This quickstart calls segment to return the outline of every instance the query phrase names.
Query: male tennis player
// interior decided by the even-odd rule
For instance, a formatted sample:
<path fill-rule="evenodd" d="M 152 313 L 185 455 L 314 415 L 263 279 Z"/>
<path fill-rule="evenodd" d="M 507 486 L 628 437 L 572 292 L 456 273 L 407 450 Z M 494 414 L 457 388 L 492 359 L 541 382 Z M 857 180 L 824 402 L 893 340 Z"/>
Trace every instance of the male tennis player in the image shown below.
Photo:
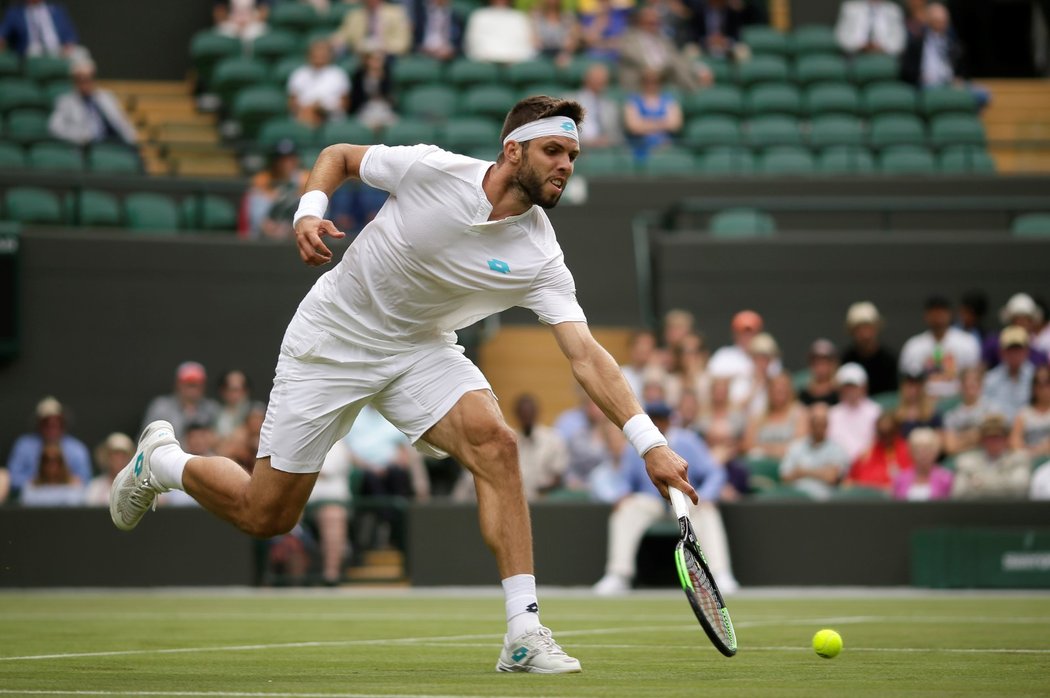
<path fill-rule="evenodd" d="M 664 497 L 670 484 L 697 499 L 686 478 L 687 467 L 642 410 L 614 360 L 591 335 L 545 209 L 557 205 L 578 156 L 583 107 L 574 102 L 539 96 L 520 101 L 504 120 L 502 151 L 494 165 L 425 145 L 406 147 L 332 145 L 320 153 L 293 221 L 300 254 L 306 264 L 317 267 L 333 259 L 322 237 L 344 237 L 324 215 L 330 195 L 350 176 L 390 192 L 389 199 L 332 270 L 321 276 L 297 309 L 283 340 L 253 474 L 222 457 L 194 457 L 182 451 L 168 422 L 156 421 L 146 427 L 133 460 L 117 477 L 111 490 L 111 515 L 118 528 L 132 530 L 162 491 L 182 488 L 212 512 L 254 536 L 269 537 L 289 531 L 299 519 L 327 452 L 347 432 L 364 405 L 371 404 L 427 454 L 450 453 L 475 476 L 482 535 L 496 558 L 505 593 L 508 629 L 496 668 L 500 671 L 563 673 L 580 671 L 580 663 L 562 651 L 538 617 L 530 522 L 520 474 L 514 433 L 505 423 L 487 380 L 456 344 L 454 330 L 515 305 L 531 309 L 551 327 L 580 384 L 644 457 L 648 472 Z"/>

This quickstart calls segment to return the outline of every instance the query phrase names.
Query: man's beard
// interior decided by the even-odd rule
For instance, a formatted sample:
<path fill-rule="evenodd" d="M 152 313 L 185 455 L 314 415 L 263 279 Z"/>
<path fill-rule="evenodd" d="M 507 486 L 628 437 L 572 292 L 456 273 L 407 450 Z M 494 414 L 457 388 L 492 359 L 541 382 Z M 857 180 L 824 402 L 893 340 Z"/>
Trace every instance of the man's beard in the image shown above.
<path fill-rule="evenodd" d="M 553 194 L 546 194 L 543 190 L 547 181 L 530 165 L 527 146 L 522 149 L 522 165 L 516 177 L 516 183 L 531 203 L 549 209 L 555 207 L 560 199 L 562 191 L 557 191 Z"/>

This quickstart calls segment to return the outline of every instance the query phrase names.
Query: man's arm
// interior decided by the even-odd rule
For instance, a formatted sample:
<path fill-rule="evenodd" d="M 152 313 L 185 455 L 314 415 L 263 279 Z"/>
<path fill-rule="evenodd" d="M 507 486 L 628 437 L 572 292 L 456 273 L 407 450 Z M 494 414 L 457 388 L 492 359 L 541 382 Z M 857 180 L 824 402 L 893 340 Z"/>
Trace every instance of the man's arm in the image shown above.
<path fill-rule="evenodd" d="M 304 198 L 316 191 L 324 193 L 323 202 L 314 204 L 321 212 L 315 211 L 298 219 L 295 225 L 296 240 L 302 260 L 309 266 L 319 266 L 331 262 L 332 254 L 321 238 L 326 235 L 335 238 L 345 237 L 345 233 L 339 231 L 331 221 L 323 220 L 324 210 L 331 195 L 349 178 L 359 179 L 361 163 L 369 146 L 334 144 L 322 150 L 310 174 L 305 188 L 308 193 Z M 300 203 L 300 212 L 304 206 L 305 201 Z"/>
<path fill-rule="evenodd" d="M 583 322 L 564 322 L 550 326 L 560 347 L 570 362 L 574 376 L 594 402 L 617 427 L 622 429 L 628 420 L 643 413 L 641 408 L 615 360 L 591 335 L 588 325 Z M 697 495 L 687 479 L 687 463 L 667 446 L 657 446 L 644 454 L 647 472 L 663 497 L 667 497 L 667 486 L 673 486 L 687 495 L 693 502 L 697 502 Z"/>

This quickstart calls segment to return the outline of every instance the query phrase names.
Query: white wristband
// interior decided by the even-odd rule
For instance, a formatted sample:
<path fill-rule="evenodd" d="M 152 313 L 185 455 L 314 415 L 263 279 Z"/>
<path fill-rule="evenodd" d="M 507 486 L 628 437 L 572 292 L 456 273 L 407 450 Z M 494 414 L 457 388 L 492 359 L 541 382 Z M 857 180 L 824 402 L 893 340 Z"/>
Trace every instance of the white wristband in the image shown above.
<path fill-rule="evenodd" d="M 328 197 L 323 191 L 317 190 L 312 190 L 302 195 L 297 211 L 293 218 L 293 229 L 301 218 L 308 216 L 315 216 L 323 219 L 328 207 Z"/>
<path fill-rule="evenodd" d="M 647 414 L 637 414 L 632 417 L 624 424 L 623 433 L 640 455 L 644 457 L 647 452 L 655 447 L 667 445 L 667 440 Z"/>

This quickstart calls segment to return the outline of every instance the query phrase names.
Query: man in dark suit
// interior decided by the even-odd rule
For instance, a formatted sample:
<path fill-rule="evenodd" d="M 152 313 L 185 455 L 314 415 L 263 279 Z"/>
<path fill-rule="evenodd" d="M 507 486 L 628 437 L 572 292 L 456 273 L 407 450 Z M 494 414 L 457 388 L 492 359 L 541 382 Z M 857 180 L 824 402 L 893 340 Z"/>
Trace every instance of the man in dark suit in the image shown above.
<path fill-rule="evenodd" d="M 695 40 L 706 54 L 717 57 L 728 56 L 732 53 L 735 44 L 739 41 L 742 27 L 749 24 L 761 23 L 764 19 L 758 9 L 740 0 L 694 0 L 690 4 L 692 12 L 692 27 Z"/>
<path fill-rule="evenodd" d="M 49 55 L 69 55 L 77 46 L 77 36 L 75 28 L 68 14 L 62 7 L 43 0 L 25 0 L 25 2 L 9 7 L 0 24 L 0 50 L 6 47 L 22 56 Z"/>
<path fill-rule="evenodd" d="M 464 21 L 448 0 L 413 0 L 411 6 L 413 29 L 413 51 L 444 61 L 461 54 L 464 28 Z"/>
<path fill-rule="evenodd" d="M 918 87 L 933 87 L 950 85 L 965 77 L 963 48 L 951 26 L 950 17 L 946 7 L 939 3 L 931 3 L 925 10 L 925 25 L 922 30 L 909 36 L 901 61 L 901 79 Z"/>

